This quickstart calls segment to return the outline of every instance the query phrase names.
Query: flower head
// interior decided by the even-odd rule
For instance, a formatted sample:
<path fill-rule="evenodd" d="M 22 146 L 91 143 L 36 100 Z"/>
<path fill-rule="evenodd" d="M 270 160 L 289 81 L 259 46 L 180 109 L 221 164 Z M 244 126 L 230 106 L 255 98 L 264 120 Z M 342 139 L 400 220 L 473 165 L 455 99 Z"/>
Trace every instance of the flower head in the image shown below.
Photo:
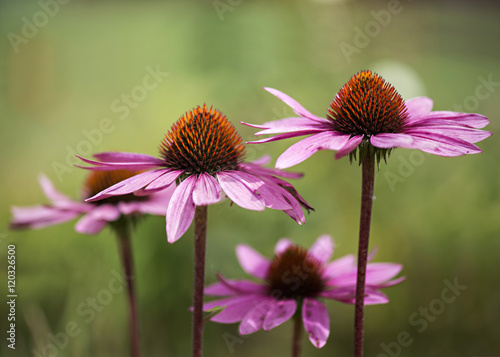
<path fill-rule="evenodd" d="M 360 164 L 365 155 L 376 155 L 379 162 L 381 157 L 385 159 L 390 150 L 397 147 L 416 149 L 436 155 L 449 157 L 482 152 L 474 143 L 491 136 L 490 132 L 479 130 L 489 123 L 488 119 L 482 115 L 444 111 L 431 111 L 433 103 L 429 97 L 418 97 L 405 102 L 394 87 L 377 74 L 370 71 L 361 71 L 350 79 L 339 91 L 328 109 L 326 118 L 315 116 L 302 107 L 298 102 L 278 90 L 268 88 L 264 88 L 291 107 L 298 116 L 265 123 L 261 125 L 245 124 L 262 130 L 255 135 L 270 134 L 274 136 L 251 143 L 261 143 L 305 135 L 311 135 L 288 148 L 277 160 L 276 167 L 281 169 L 290 167 L 304 161 L 319 150 L 332 150 L 337 151 L 335 158 L 340 158 L 349 154 L 351 158 L 356 158 L 356 152 L 359 151 Z"/>
<path fill-rule="evenodd" d="M 98 193 L 87 200 L 91 202 L 115 196 L 131 194 L 145 195 L 173 187 L 176 187 L 166 212 L 166 227 L 168 241 L 172 243 L 179 239 L 189 227 L 193 219 L 196 206 L 202 206 L 216 203 L 227 197 L 243 208 L 260 211 L 268 207 L 273 209 L 282 210 L 300 224 L 305 221 L 301 206 L 312 209 L 307 203 L 288 182 L 278 177 L 299 178 L 302 174 L 282 172 L 283 171 L 261 167 L 270 160 L 266 157 L 253 162 L 244 162 L 244 146 L 240 137 L 232 125 L 220 111 L 204 105 L 186 113 L 176 122 L 165 136 L 160 146 L 160 158 L 140 154 L 117 152 L 107 152 L 94 155 L 99 161 L 80 158 L 85 162 L 96 166 L 83 168 L 100 171 L 119 168 L 128 169 L 152 169 L 120 182 Z"/>
<path fill-rule="evenodd" d="M 47 205 L 39 205 L 27 207 L 12 207 L 13 218 L 10 224 L 11 229 L 31 228 L 35 229 L 42 228 L 71 220 L 77 217 L 82 216 L 75 226 L 76 232 L 88 234 L 97 234 L 108 224 L 113 224 L 122 218 L 133 219 L 145 214 L 164 215 L 172 192 L 166 191 L 145 197 L 130 195 L 118 197 L 111 197 L 101 201 L 93 203 L 82 202 L 84 199 L 90 197 L 104 189 L 132 176 L 138 173 L 137 171 L 119 170 L 111 171 L 96 171 L 89 174 L 82 190 L 83 197 L 81 201 L 74 200 L 56 190 L 51 181 L 42 174 L 39 179 L 42 190 L 51 203 Z"/>
<path fill-rule="evenodd" d="M 218 306 L 223 307 L 222 311 L 211 318 L 212 321 L 223 323 L 233 323 L 240 322 L 239 331 L 241 335 L 253 333 L 261 329 L 268 331 L 288 320 L 296 313 L 300 313 L 306 330 L 313 345 L 319 348 L 323 347 L 329 335 L 330 328 L 328 311 L 320 299 L 327 298 L 354 305 L 355 299 L 357 269 L 354 256 L 348 255 L 339 259 L 329 262 L 334 250 L 333 240 L 327 234 L 318 238 L 310 249 L 306 250 L 287 239 L 280 240 L 275 247 L 275 256 L 270 261 L 246 245 L 239 245 L 236 250 L 239 262 L 245 272 L 262 281 L 258 283 L 247 280 L 229 280 L 218 274 L 218 282 L 206 287 L 205 295 L 225 297 L 204 304 L 204 310 L 210 310 Z M 376 304 L 387 303 L 390 299 L 379 289 L 397 284 L 405 278 L 392 279 L 402 270 L 402 265 L 391 263 L 369 263 L 367 269 L 365 304 Z"/>

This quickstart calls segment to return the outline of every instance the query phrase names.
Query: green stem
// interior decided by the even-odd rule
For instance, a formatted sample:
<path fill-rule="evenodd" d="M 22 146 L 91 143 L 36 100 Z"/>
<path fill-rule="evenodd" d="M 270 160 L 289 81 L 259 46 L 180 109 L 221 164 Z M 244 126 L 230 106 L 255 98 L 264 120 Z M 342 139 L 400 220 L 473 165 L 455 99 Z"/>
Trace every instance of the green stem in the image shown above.
<path fill-rule="evenodd" d="M 301 353 L 302 345 L 302 329 L 303 331 L 302 324 L 302 303 L 298 303 L 297 310 L 294 316 L 293 338 L 292 353 L 292 357 L 300 357 Z"/>
<path fill-rule="evenodd" d="M 358 257 L 357 283 L 356 288 L 355 317 L 354 357 L 363 357 L 363 333 L 364 311 L 365 284 L 370 228 L 373 201 L 374 183 L 374 170 L 375 164 L 374 155 L 366 154 L 362 162 L 362 185 L 361 206 Z"/>
<path fill-rule="evenodd" d="M 130 334 L 131 352 L 132 357 L 140 357 L 140 347 L 139 326 L 137 308 L 137 303 L 135 295 L 134 278 L 134 270 L 133 257 L 131 245 L 130 233 L 126 222 L 122 222 L 116 230 L 119 242 L 122 263 L 124 267 L 127 286 L 128 298 Z"/>
<path fill-rule="evenodd" d="M 194 274 L 193 305 L 193 338 L 193 357 L 202 357 L 203 326 L 203 296 L 204 288 L 205 266 L 206 235 L 207 227 L 207 206 L 197 206 L 195 211 L 194 222 Z"/>

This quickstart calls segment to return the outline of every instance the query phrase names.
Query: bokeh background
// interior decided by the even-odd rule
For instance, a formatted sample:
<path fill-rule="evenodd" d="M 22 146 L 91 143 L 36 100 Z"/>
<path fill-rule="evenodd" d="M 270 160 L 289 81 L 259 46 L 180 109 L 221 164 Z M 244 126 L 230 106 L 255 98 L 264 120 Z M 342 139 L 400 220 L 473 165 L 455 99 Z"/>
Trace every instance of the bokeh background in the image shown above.
<path fill-rule="evenodd" d="M 88 157 L 96 151 L 119 150 L 155 155 L 163 135 L 180 115 L 203 102 L 218 108 L 235 124 L 244 140 L 250 140 L 256 130 L 240 125 L 239 121 L 258 123 L 291 115 L 291 110 L 261 87 L 275 87 L 294 97 L 313 113 L 323 115 L 337 90 L 360 69 L 376 70 L 397 87 L 405 99 L 424 94 L 434 99 L 436 110 L 460 110 L 480 113 L 490 117 L 493 136 L 480 144 L 483 154 L 456 158 L 443 158 L 397 148 L 377 173 L 371 247 L 380 247 L 376 260 L 404 263 L 405 282 L 387 290 L 392 303 L 366 308 L 366 356 L 500 356 L 500 282 L 499 275 L 500 245 L 500 145 L 497 140 L 500 112 L 500 9 L 498 1 L 344 1 L 340 0 L 254 1 L 221 0 L 211 1 L 0 1 L 0 6 L 1 205 L 0 209 L 1 356 L 128 356 L 128 332 L 125 293 L 113 294 L 111 303 L 99 305 L 90 319 L 81 312 L 109 283 L 120 266 L 115 238 L 109 229 L 94 237 L 76 234 L 73 222 L 35 231 L 9 232 L 10 206 L 46 203 L 36 178 L 40 172 L 48 175 L 62 192 L 78 198 L 86 172 L 73 167 L 75 152 Z M 307 174 L 294 184 L 316 209 L 301 228 L 280 211 L 249 212 L 227 202 L 209 208 L 207 282 L 214 282 L 216 271 L 237 279 L 245 276 L 235 259 L 234 245 L 245 242 L 269 257 L 278 238 L 288 237 L 307 247 L 321 234 L 328 233 L 336 239 L 336 257 L 356 252 L 360 196 L 360 168 L 346 159 L 334 161 L 332 152 L 321 152 L 294 168 Z M 193 256 L 192 228 L 173 246 L 166 242 L 164 217 L 148 217 L 138 226 L 133 237 L 142 338 L 143 356 L 190 356 L 190 314 Z M 285 356 L 290 354 L 291 321 L 272 331 L 238 337 L 237 326 L 206 323 L 204 346 L 206 356 Z M 304 339 L 304 356 L 348 356 L 352 354 L 353 306 L 327 301 L 331 320 L 331 336 L 326 346 L 318 351 Z M 17 350 L 6 348 L 6 256 L 9 243 L 17 246 Z M 269 152 L 275 159 L 293 140 L 248 147 L 246 156 L 251 160 Z M 80 331 L 53 354 L 42 352 L 70 323 Z M 446 280 L 468 287 L 451 303 L 439 303 Z M 150 71 L 159 72 L 154 90 L 140 89 Z M 397 338 L 405 330 L 412 341 L 397 348 Z M 96 131 L 104 120 L 114 128 L 99 136 Z"/>

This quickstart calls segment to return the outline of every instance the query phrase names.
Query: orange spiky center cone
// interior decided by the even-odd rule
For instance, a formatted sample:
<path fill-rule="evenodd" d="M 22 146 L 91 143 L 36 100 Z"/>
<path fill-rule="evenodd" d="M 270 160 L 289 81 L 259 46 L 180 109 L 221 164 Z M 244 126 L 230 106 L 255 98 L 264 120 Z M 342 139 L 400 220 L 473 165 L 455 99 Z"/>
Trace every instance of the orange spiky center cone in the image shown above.
<path fill-rule="evenodd" d="M 172 126 L 170 131 L 166 134 L 160 146 L 160 154 L 164 161 L 166 166 L 173 169 L 182 170 L 187 174 L 199 174 L 204 173 L 213 174 L 222 171 L 235 169 L 244 156 L 244 146 L 240 137 L 233 126 L 222 113 L 212 107 L 208 108 L 204 103 L 203 107 L 199 106 L 191 111 L 187 112 Z"/>

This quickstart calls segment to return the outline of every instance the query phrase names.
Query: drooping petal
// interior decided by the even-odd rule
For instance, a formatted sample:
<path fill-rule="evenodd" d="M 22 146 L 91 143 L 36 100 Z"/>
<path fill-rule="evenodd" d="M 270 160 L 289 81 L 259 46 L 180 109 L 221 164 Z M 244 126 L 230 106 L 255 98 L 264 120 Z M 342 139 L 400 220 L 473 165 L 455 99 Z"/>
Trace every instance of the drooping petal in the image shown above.
<path fill-rule="evenodd" d="M 264 89 L 275 96 L 281 100 L 286 104 L 291 107 L 296 114 L 307 118 L 321 122 L 325 120 L 325 119 L 318 117 L 314 115 L 308 111 L 303 107 L 295 100 L 284 93 L 278 90 L 271 88 L 265 87 Z"/>
<path fill-rule="evenodd" d="M 229 198 L 238 205 L 246 209 L 260 211 L 265 210 L 265 204 L 262 198 L 255 194 L 255 190 L 248 187 L 260 180 L 255 176 L 247 174 L 248 176 L 243 175 L 246 173 L 234 171 L 217 172 L 217 178 L 222 189 Z"/>
<path fill-rule="evenodd" d="M 198 178 L 195 185 L 193 193 L 193 200 L 196 206 L 208 205 L 213 204 L 219 202 L 223 197 L 221 194 L 221 188 L 219 184 L 216 179 L 212 176 L 203 172 Z"/>
<path fill-rule="evenodd" d="M 436 125 L 434 126 L 416 127 L 406 131 L 406 133 L 411 135 L 415 134 L 423 136 L 431 136 L 435 134 L 440 134 L 449 137 L 457 138 L 471 143 L 475 143 L 483 140 L 492 135 L 492 133 L 487 131 L 464 127 L 456 126 L 452 126 Z"/>
<path fill-rule="evenodd" d="M 299 178 L 303 177 L 303 173 L 286 171 L 281 170 L 272 168 L 263 167 L 253 162 L 249 163 L 242 163 L 238 166 L 244 171 L 248 173 L 265 177 L 270 179 L 276 176 L 287 178 Z"/>
<path fill-rule="evenodd" d="M 270 265 L 270 261 L 252 248 L 247 245 L 241 244 L 236 247 L 236 254 L 239 262 L 244 271 L 249 274 L 260 279 L 265 279 L 269 269 Z"/>
<path fill-rule="evenodd" d="M 242 122 L 242 124 L 262 129 L 264 129 L 254 134 L 255 136 L 273 134 L 294 132 L 309 131 L 323 131 L 332 125 L 325 119 L 320 120 L 322 121 L 313 120 L 315 121 L 302 117 L 291 117 L 267 122 L 261 125 L 253 125 Z"/>
<path fill-rule="evenodd" d="M 315 242 L 308 251 L 308 254 L 313 257 L 322 264 L 324 264 L 329 261 L 333 253 L 334 249 L 334 244 L 331 236 L 327 235 L 321 235 Z"/>
<path fill-rule="evenodd" d="M 463 140 L 438 134 L 429 134 L 425 135 L 421 134 L 412 134 L 414 141 L 414 147 L 422 151 L 441 156 L 452 157 L 468 154 L 474 154 L 482 152 L 480 148 L 473 144 Z"/>
<path fill-rule="evenodd" d="M 195 206 L 193 200 L 192 195 L 196 181 L 195 175 L 191 175 L 182 182 L 175 190 L 169 203 L 166 216 L 166 223 L 167 239 L 169 243 L 173 243 L 179 239 L 188 229 L 193 219 L 195 211 Z"/>
<path fill-rule="evenodd" d="M 352 286 L 345 287 L 330 289 L 332 290 L 327 290 L 320 293 L 319 296 L 335 300 L 346 303 L 354 303 L 356 294 L 356 286 L 354 285 Z"/>
<path fill-rule="evenodd" d="M 299 131 L 287 133 L 279 134 L 266 138 L 258 140 L 250 141 L 246 142 L 246 144 L 256 144 L 265 143 L 282 140 L 296 137 L 301 136 L 313 134 L 317 134 L 319 132 L 316 130 L 302 130 L 304 131 Z"/>
<path fill-rule="evenodd" d="M 142 162 L 120 162 L 116 163 L 110 162 L 103 162 L 87 159 L 77 155 L 76 156 L 84 162 L 96 166 L 89 166 L 73 165 L 76 167 L 93 171 L 105 171 L 121 169 L 130 170 L 134 171 L 138 170 L 155 168 L 159 166 L 163 166 L 156 163 Z"/>
<path fill-rule="evenodd" d="M 145 193 L 150 193 L 154 191 L 162 190 L 167 187 L 173 184 L 177 179 L 184 171 L 180 170 L 173 170 L 171 171 L 164 171 L 164 174 L 153 180 L 146 186 L 143 189 Z"/>
<path fill-rule="evenodd" d="M 276 255 L 278 255 L 280 254 L 290 247 L 293 243 L 290 239 L 286 238 L 281 238 L 277 243 L 274 250 Z"/>
<path fill-rule="evenodd" d="M 372 289 L 366 286 L 365 291 L 365 295 L 364 304 L 367 305 L 371 305 L 388 303 L 389 299 L 386 294 L 382 293 L 381 291 Z"/>
<path fill-rule="evenodd" d="M 460 113 L 448 111 L 436 111 L 412 119 L 410 123 L 405 126 L 408 128 L 423 126 L 444 125 L 457 125 L 472 128 L 480 129 L 489 124 L 489 119 L 482 115 L 474 113 Z"/>
<path fill-rule="evenodd" d="M 303 302 L 302 311 L 302 317 L 305 329 L 308 334 L 310 340 L 313 345 L 318 348 L 322 348 L 326 344 L 330 331 L 330 324 L 328 312 L 325 305 L 319 301 L 309 298 L 305 298 Z"/>
<path fill-rule="evenodd" d="M 217 306 L 224 307 L 222 311 L 209 319 L 212 321 L 222 323 L 233 323 L 241 321 L 251 310 L 263 300 L 267 300 L 267 297 L 260 295 L 244 295 L 212 302 L 204 304 L 204 310 L 207 310 Z"/>
<path fill-rule="evenodd" d="M 13 218 L 8 226 L 12 229 L 22 229 L 26 228 L 37 229 L 43 228 L 71 220 L 80 215 L 80 212 L 76 211 L 70 211 L 62 210 L 47 206 L 41 205 L 36 206 L 22 207 L 12 207 L 11 210 Z"/>
<path fill-rule="evenodd" d="M 285 152 L 281 154 L 276 163 L 276 168 L 281 169 L 288 168 L 304 161 L 318 151 L 324 149 L 324 145 L 332 141 L 336 137 L 335 133 L 329 131 L 315 134 L 299 141 L 288 148 Z"/>
<path fill-rule="evenodd" d="M 149 155 L 136 153 L 122 152 L 102 152 L 93 155 L 97 160 L 110 163 L 131 163 L 154 164 L 160 166 L 164 163 L 161 159 Z"/>
<path fill-rule="evenodd" d="M 218 277 L 220 281 L 216 283 L 206 286 L 204 292 L 206 295 L 215 296 L 225 296 L 237 294 L 264 294 L 268 288 L 264 285 L 256 283 L 252 281 L 244 280 L 230 280 L 223 278 L 219 273 Z"/>
<path fill-rule="evenodd" d="M 399 133 L 382 133 L 371 136 L 370 141 L 373 146 L 380 148 L 393 148 L 400 147 L 411 148 L 413 143 L 413 139 L 411 135 Z"/>
<path fill-rule="evenodd" d="M 288 210 L 293 208 L 288 197 L 284 198 L 290 194 L 284 190 L 284 189 L 271 182 L 262 181 L 262 184 L 256 188 L 256 193 L 264 200 L 265 206 L 273 209 L 282 210 Z"/>
<path fill-rule="evenodd" d="M 273 299 L 269 298 L 265 298 L 256 304 L 243 318 L 239 326 L 239 332 L 241 335 L 245 335 L 253 333 L 257 331 L 263 327 L 265 317 L 269 310 L 271 310 L 277 301 Z"/>
<path fill-rule="evenodd" d="M 352 137 L 351 137 L 341 149 L 337 151 L 336 156 L 335 154 L 335 159 L 339 159 L 347 155 L 355 149 L 362 141 L 364 136 L 362 135 L 357 135 Z"/>
<path fill-rule="evenodd" d="M 149 171 L 138 174 L 120 182 L 112 186 L 85 200 L 87 202 L 91 202 L 99 200 L 113 196 L 129 194 L 142 188 L 149 184 L 152 181 L 164 174 L 166 170 L 164 169 L 160 169 L 158 170 Z"/>
<path fill-rule="evenodd" d="M 45 195 L 51 202 L 53 206 L 58 208 L 75 211 L 81 212 L 85 212 L 89 209 L 88 205 L 82 202 L 78 202 L 65 195 L 57 190 L 47 176 L 40 174 L 39 177 L 39 182 L 42 189 Z"/>
<path fill-rule="evenodd" d="M 116 221 L 120 217 L 120 213 L 117 207 L 108 203 L 103 205 L 95 206 L 95 208 L 82 217 L 75 225 L 75 230 L 80 233 L 89 234 L 96 234 L 101 231 L 108 222 Z"/>
<path fill-rule="evenodd" d="M 403 267 L 401 264 L 389 263 L 371 263 L 367 265 L 366 274 L 366 285 L 375 285 L 383 283 L 393 278 L 400 273 Z"/>
<path fill-rule="evenodd" d="M 409 115 L 409 122 L 411 122 L 413 117 L 422 116 L 427 114 L 431 112 L 433 105 L 433 100 L 427 97 L 417 97 L 406 101 L 407 112 Z"/>
<path fill-rule="evenodd" d="M 263 330 L 268 331 L 280 325 L 291 318 L 295 314 L 297 307 L 297 302 L 294 299 L 277 301 L 276 301 L 272 307 L 267 313 L 263 322 Z"/>

